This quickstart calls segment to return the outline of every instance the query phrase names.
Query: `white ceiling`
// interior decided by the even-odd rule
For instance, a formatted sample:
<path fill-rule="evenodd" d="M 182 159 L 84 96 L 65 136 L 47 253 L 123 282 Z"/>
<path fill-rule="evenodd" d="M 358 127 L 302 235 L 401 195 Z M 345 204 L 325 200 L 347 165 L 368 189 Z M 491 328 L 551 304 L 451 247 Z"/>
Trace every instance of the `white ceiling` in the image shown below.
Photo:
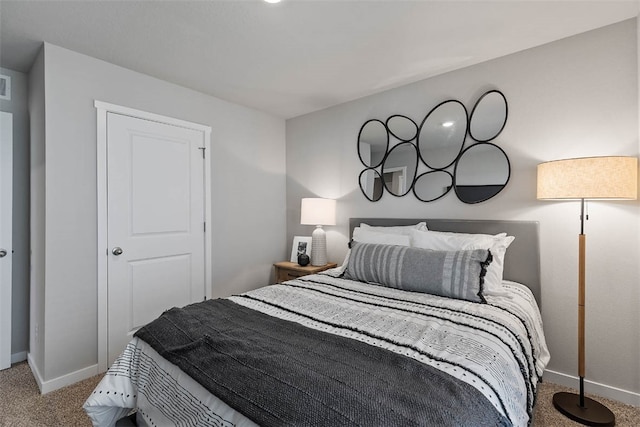
<path fill-rule="evenodd" d="M 394 1 L 286 0 L 274 5 L 258 0 L 200 1 L 118 1 L 96 0 L 72 1 L 22 1 L 0 0 L 0 63 L 3 67 L 24 72 L 28 71 L 43 40 L 63 47 L 236 103 L 262 110 L 284 118 L 290 118 L 460 68 L 634 17 L 638 14 L 638 1 L 518 0 L 486 1 Z"/>

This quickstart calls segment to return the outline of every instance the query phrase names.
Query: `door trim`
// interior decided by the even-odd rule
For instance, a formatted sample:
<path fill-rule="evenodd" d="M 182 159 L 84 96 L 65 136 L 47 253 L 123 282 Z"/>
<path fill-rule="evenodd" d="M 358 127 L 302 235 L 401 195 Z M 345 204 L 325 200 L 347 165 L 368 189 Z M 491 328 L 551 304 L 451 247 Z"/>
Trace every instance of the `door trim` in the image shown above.
<path fill-rule="evenodd" d="M 98 372 L 105 372 L 108 368 L 107 364 L 108 356 L 108 343 L 107 270 L 107 258 L 108 254 L 107 237 L 107 113 L 113 113 L 153 121 L 203 132 L 205 148 L 204 153 L 205 158 L 204 167 L 204 215 L 207 226 L 205 230 L 205 295 L 208 300 L 212 296 L 211 282 L 212 275 L 211 196 L 211 127 L 117 105 L 95 100 L 94 104 L 97 114 L 97 246 L 97 257 L 98 325 L 97 337 L 98 345 Z"/>
<path fill-rule="evenodd" d="M 0 229 L 4 231 L 0 244 L 7 252 L 6 256 L 1 260 L 3 267 L 0 271 L 0 369 L 5 369 L 11 367 L 12 341 L 12 250 L 13 246 L 12 239 L 12 212 L 13 206 L 12 199 L 13 187 L 13 114 L 8 112 L 0 112 L 0 129 L 2 133 L 0 143 L 0 149 L 3 153 L 0 157 L 4 163 L 0 165 L 0 186 L 2 186 L 0 205 L 1 214 L 0 219 Z"/>

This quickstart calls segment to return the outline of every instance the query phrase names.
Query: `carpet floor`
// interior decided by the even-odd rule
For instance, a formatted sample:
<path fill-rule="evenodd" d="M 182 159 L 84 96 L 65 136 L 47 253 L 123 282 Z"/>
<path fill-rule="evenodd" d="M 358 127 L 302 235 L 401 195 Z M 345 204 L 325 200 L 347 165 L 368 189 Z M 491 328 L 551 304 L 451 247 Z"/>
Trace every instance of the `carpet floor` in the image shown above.
<path fill-rule="evenodd" d="M 86 398 L 101 379 L 101 375 L 93 377 L 44 395 L 40 394 L 35 380 L 27 363 L 22 362 L 0 372 L 0 426 L 22 427 L 55 426 L 73 427 L 78 426 L 91 426 L 90 422 L 81 407 Z M 538 389 L 538 396 L 534 416 L 533 427 L 568 427 L 581 425 L 566 418 L 554 408 L 551 400 L 554 393 L 558 391 L 572 391 L 571 389 L 550 383 L 541 383 Z M 622 427 L 640 427 L 640 408 L 603 398 L 595 398 L 614 412 L 616 416 L 616 425 Z"/>

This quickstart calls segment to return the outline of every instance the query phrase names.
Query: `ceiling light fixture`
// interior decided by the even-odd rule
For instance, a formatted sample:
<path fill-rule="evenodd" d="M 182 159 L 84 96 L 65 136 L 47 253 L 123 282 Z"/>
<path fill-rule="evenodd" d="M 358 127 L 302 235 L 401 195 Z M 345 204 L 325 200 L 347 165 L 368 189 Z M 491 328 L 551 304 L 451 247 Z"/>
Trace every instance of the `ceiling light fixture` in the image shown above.
<path fill-rule="evenodd" d="M 278 3 L 282 0 L 264 0 L 265 2 L 273 4 Z"/>
<path fill-rule="evenodd" d="M 445 121 L 447 122 L 443 122 L 442 125 L 444 127 L 450 127 L 454 125 L 454 122 L 452 121 Z"/>

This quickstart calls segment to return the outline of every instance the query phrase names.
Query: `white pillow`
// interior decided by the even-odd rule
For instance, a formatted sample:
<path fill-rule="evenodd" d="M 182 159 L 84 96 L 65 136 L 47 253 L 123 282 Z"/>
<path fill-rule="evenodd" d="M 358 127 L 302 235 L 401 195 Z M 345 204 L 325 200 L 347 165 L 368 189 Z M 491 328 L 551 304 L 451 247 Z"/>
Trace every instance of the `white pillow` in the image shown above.
<path fill-rule="evenodd" d="M 489 248 L 493 257 L 493 260 L 487 269 L 485 277 L 484 295 L 503 296 L 511 297 L 512 295 L 502 286 L 504 266 L 504 259 L 507 249 L 511 243 L 515 240 L 515 236 L 505 236 L 499 237 L 496 236 L 496 240 L 493 246 Z"/>
<path fill-rule="evenodd" d="M 411 231 L 415 229 L 416 230 L 427 231 L 426 222 L 421 222 L 414 225 L 402 226 L 373 226 L 363 223 L 360 224 L 360 228 L 370 231 L 382 232 L 390 234 L 399 234 L 410 235 Z"/>
<path fill-rule="evenodd" d="M 484 294 L 498 296 L 507 296 L 511 295 L 502 287 L 504 264 L 504 258 L 507 249 L 515 238 L 502 233 L 496 235 L 459 233 L 428 231 L 411 230 L 411 246 L 426 249 L 451 251 L 456 250 L 487 249 L 491 251 L 493 258 L 492 262 L 487 269 L 484 286 Z"/>
<path fill-rule="evenodd" d="M 472 234 L 445 232 L 412 230 L 410 233 L 411 239 L 411 245 L 415 247 L 435 250 L 450 251 L 473 249 L 489 249 L 494 243 L 496 237 L 505 237 L 507 233 L 502 233 L 495 236 L 484 234 Z"/>
<path fill-rule="evenodd" d="M 361 243 L 384 244 L 391 245 L 410 246 L 411 240 L 408 234 L 389 233 L 377 231 L 372 231 L 370 229 L 359 227 L 355 227 L 353 231 L 353 240 Z"/>

